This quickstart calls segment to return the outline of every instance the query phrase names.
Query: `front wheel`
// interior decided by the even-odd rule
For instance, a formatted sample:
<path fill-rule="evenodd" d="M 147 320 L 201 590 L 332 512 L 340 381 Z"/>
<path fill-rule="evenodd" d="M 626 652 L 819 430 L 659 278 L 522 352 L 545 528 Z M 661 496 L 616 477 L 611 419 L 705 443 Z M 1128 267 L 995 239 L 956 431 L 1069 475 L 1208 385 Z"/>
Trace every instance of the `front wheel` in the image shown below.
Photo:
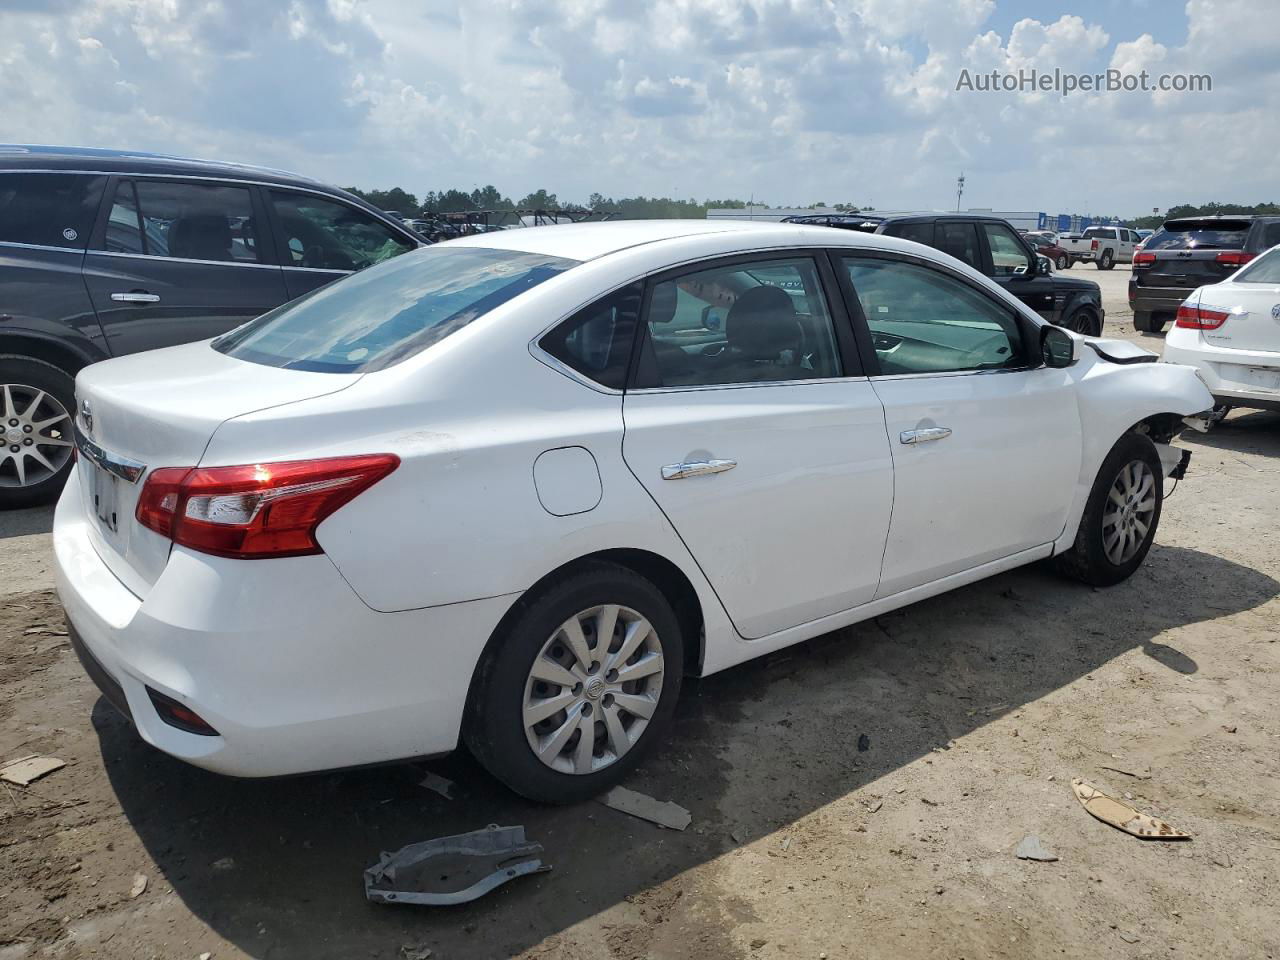
<path fill-rule="evenodd" d="M 1091 490 L 1075 541 L 1070 550 L 1057 558 L 1059 570 L 1094 586 L 1112 586 L 1128 578 L 1143 562 L 1154 539 L 1161 513 L 1163 494 L 1163 473 L 1160 458 L 1151 440 L 1143 434 L 1130 433 L 1122 437 L 1104 460 Z"/>
<path fill-rule="evenodd" d="M 1060 271 L 1063 270 L 1068 269 L 1069 261 L 1066 255 L 1061 255 L 1056 259 L 1055 268 Z"/>
<path fill-rule="evenodd" d="M 1080 308 L 1073 312 L 1064 325 L 1068 329 L 1086 336 L 1102 336 L 1101 324 L 1093 312 L 1087 308 Z"/>
<path fill-rule="evenodd" d="M 517 793 L 542 802 L 569 803 L 590 798 L 616 784 L 634 768 L 670 722 L 682 679 L 683 643 L 679 620 L 657 586 L 627 568 L 600 562 L 583 569 L 525 601 L 485 654 L 469 699 L 464 738 L 481 765 Z"/>
<path fill-rule="evenodd" d="M 74 408 L 74 378 L 62 369 L 34 358 L 7 355 L 0 357 L 0 476 L 0 509 L 26 507 L 50 501 L 60 492 L 72 467 L 74 446 L 72 412 Z"/>

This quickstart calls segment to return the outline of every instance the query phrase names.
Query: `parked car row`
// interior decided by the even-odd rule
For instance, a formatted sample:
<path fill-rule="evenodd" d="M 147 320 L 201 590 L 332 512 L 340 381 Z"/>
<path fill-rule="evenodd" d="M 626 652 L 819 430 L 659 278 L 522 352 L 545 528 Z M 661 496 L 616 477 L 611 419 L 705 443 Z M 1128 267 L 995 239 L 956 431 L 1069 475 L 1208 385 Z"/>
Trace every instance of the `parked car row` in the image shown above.
<path fill-rule="evenodd" d="M 8 433 L 0 465 L 0 509 L 40 502 L 57 494 L 71 467 L 74 378 L 81 368 L 98 360 L 215 336 L 338 278 L 419 247 L 423 241 L 403 224 L 345 191 L 303 178 L 260 168 L 98 150 L 6 146 L 0 154 L 0 382 Z"/>

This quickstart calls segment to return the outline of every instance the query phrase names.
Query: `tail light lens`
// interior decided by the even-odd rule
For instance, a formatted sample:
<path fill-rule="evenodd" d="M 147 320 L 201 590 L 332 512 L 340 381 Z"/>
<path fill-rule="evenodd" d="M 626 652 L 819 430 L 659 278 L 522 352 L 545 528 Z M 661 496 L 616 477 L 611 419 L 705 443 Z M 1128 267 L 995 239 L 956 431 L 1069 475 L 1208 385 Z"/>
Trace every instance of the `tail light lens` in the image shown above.
<path fill-rule="evenodd" d="M 1229 310 L 1199 305 L 1192 305 L 1184 303 L 1177 311 L 1175 323 L 1177 327 L 1193 329 L 1216 329 L 1221 327 L 1229 317 Z"/>
<path fill-rule="evenodd" d="M 1099 248 L 1099 243 L 1097 239 L 1092 239 L 1090 247 L 1091 250 L 1095 251 Z"/>
<path fill-rule="evenodd" d="M 309 555 L 322 553 L 314 532 L 323 520 L 398 467 L 400 459 L 392 453 L 301 461 L 206 468 L 159 468 L 148 474 L 136 509 L 137 522 L 179 544 L 204 553 L 237 558 L 261 558 Z"/>
<path fill-rule="evenodd" d="M 1218 263 L 1231 266 L 1239 266 L 1247 263 L 1253 259 L 1255 254 L 1242 251 L 1219 252 L 1215 258 Z"/>
<path fill-rule="evenodd" d="M 1135 252 L 1132 263 L 1133 268 L 1148 267 L 1155 263 L 1156 258 L 1154 253 L 1146 252 Z"/>

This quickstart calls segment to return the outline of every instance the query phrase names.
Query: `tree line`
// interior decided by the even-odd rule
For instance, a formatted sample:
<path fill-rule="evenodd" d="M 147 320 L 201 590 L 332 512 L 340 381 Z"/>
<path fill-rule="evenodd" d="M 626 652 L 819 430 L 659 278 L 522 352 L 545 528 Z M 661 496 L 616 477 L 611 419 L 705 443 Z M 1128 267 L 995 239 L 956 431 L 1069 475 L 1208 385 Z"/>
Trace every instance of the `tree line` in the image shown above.
<path fill-rule="evenodd" d="M 629 219 L 705 218 L 707 210 L 747 206 L 746 202 L 737 199 L 707 200 L 703 201 L 641 196 L 617 199 L 593 192 L 585 204 L 560 200 L 556 194 L 541 188 L 515 200 L 504 195 L 492 184 L 468 192 L 457 189 L 433 190 L 420 197 L 399 187 L 383 190 L 364 190 L 354 187 L 345 188 L 381 210 L 392 210 L 409 217 L 481 210 L 534 210 L 610 213 Z"/>
<path fill-rule="evenodd" d="M 1143 216 L 1130 221 L 1135 228 L 1146 228 L 1155 229 L 1162 225 L 1166 220 L 1197 216 L 1244 215 L 1280 215 L 1280 204 L 1272 202 L 1249 205 L 1212 202 L 1200 205 L 1182 204 L 1172 206 L 1162 215 Z"/>

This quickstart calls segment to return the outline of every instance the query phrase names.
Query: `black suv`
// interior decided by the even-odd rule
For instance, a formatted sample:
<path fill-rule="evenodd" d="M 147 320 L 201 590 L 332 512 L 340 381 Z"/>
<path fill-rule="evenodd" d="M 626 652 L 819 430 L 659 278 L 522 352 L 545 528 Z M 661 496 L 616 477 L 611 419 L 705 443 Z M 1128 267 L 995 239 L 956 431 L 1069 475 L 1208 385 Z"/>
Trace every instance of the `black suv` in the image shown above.
<path fill-rule="evenodd" d="M 294 175 L 246 166 L 108 151 L 30 146 L 0 146 L 0 415 L 4 442 L 0 452 L 0 509 L 36 503 L 57 495 L 73 460 L 74 376 L 82 366 L 108 357 L 212 337 L 334 279 L 419 246 L 423 242 L 401 224 L 349 193 Z"/>
<path fill-rule="evenodd" d="M 952 255 L 993 280 L 1052 323 L 1086 335 L 1101 336 L 1104 315 L 1099 284 L 1091 281 L 1053 274 L 1047 258 L 1040 256 L 1008 222 L 998 218 L 959 213 L 955 214 L 919 214 L 885 217 L 857 214 L 827 215 L 801 215 L 785 218 L 785 222 L 808 223 L 889 235 L 925 244 Z"/>
<path fill-rule="evenodd" d="M 1198 216 L 1168 220 L 1134 254 L 1128 294 L 1136 331 L 1160 332 L 1168 321 L 1173 319 L 1179 306 L 1197 287 L 1221 282 L 1258 254 L 1280 243 L 1280 216 Z"/>

